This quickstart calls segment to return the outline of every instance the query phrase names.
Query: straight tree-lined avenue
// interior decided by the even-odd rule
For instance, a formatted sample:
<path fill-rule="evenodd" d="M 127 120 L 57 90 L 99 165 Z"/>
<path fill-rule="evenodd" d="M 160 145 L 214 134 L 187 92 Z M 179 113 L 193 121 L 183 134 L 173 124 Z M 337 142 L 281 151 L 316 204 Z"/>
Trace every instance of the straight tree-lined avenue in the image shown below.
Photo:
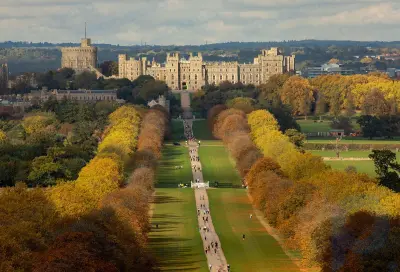
<path fill-rule="evenodd" d="M 222 249 L 221 243 L 214 228 L 206 188 L 199 185 L 204 183 L 200 159 L 198 152 L 198 143 L 192 139 L 193 134 L 192 125 L 192 120 L 184 121 L 184 128 L 185 134 L 188 138 L 189 155 L 191 159 L 192 172 L 194 180 L 192 181 L 197 184 L 194 189 L 197 208 L 197 212 L 199 228 L 203 242 L 204 247 L 207 258 L 210 271 L 222 272 L 227 271 L 227 262 Z"/>

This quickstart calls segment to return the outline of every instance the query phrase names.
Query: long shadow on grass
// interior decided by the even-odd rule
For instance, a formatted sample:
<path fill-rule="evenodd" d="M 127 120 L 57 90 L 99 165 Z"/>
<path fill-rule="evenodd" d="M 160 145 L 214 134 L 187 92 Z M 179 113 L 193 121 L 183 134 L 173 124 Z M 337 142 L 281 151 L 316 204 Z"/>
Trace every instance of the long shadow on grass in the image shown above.
<path fill-rule="evenodd" d="M 195 253 L 195 245 L 193 245 L 193 239 L 179 237 L 180 234 L 178 230 L 179 226 L 186 219 L 182 216 L 178 216 L 173 214 L 162 214 L 158 215 L 154 215 L 152 219 L 152 228 L 149 243 L 151 246 L 151 251 L 156 261 L 157 267 L 159 267 L 161 271 L 194 271 L 201 268 L 199 264 L 202 260 L 202 255 Z M 163 203 L 181 202 L 171 197 L 163 197 L 160 201 Z M 170 198 L 171 202 L 166 201 Z"/>

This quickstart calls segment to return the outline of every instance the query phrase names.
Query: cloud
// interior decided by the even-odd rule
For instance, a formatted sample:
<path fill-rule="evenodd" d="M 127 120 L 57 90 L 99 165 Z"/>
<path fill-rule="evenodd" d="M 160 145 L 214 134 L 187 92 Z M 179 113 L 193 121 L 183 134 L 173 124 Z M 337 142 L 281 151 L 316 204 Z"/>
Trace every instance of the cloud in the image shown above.
<path fill-rule="evenodd" d="M 1 39 L 8 40 L 63 42 L 78 42 L 83 34 L 84 23 L 88 22 L 88 32 L 94 43 L 137 44 L 144 42 L 151 44 L 201 44 L 206 42 L 286 40 L 307 38 L 328 39 L 391 40 L 400 34 L 400 29 L 393 26 L 400 24 L 400 4 L 397 0 L 242 0 L 109 0 L 0 0 L 0 27 Z M 389 27 L 391 31 L 384 31 Z"/>

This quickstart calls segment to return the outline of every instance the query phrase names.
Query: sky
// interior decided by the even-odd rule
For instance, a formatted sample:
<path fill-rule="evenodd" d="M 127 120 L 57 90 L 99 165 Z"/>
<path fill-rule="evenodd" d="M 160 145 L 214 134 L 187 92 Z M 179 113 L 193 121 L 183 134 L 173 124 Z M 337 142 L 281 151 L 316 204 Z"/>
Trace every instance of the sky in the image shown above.
<path fill-rule="evenodd" d="M 65 42 L 79 42 L 84 35 L 84 23 L 88 24 L 88 35 L 94 43 L 103 43 L 129 45 L 145 43 L 149 44 L 168 45 L 200 44 L 233 41 L 249 42 L 258 41 L 273 41 L 315 39 L 327 39 L 369 41 L 373 40 L 386 41 L 400 40 L 400 0 L 89 0 L 0 0 L 0 41 Z"/>

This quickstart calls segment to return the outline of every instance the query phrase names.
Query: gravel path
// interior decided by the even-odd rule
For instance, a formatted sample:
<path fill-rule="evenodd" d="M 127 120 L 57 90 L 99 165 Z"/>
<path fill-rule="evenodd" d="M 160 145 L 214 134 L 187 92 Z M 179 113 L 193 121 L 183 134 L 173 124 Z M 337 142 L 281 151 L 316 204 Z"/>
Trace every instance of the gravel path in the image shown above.
<path fill-rule="evenodd" d="M 198 218 L 199 230 L 202 238 L 204 249 L 207 259 L 210 271 L 217 272 L 227 272 L 227 262 L 219 239 L 213 225 L 209 204 L 207 192 L 205 188 L 195 188 L 195 194 Z M 204 182 L 202 172 L 201 164 L 198 152 L 198 143 L 194 140 L 188 140 L 187 144 L 189 148 L 193 177 L 193 182 Z M 193 134 L 192 129 L 192 120 L 185 120 L 184 123 L 186 138 L 191 138 Z"/>

